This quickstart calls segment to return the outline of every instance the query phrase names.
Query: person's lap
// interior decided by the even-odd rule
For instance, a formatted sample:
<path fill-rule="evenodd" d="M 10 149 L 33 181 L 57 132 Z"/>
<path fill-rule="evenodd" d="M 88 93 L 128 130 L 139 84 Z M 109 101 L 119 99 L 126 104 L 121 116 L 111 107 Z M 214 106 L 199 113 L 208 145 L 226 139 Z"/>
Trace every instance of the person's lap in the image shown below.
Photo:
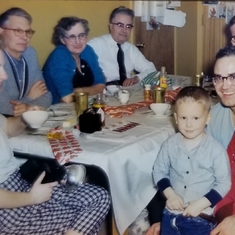
<path fill-rule="evenodd" d="M 71 193 L 67 192 L 64 187 L 59 185 L 54 188 L 52 197 L 49 201 L 36 205 L 10 209 L 0 209 L 0 230 L 1 234 L 56 234 L 64 234 L 69 229 L 85 234 L 91 233 L 95 234 L 98 230 L 101 223 L 105 217 L 109 209 L 109 195 L 103 188 L 88 184 L 82 185 L 76 190 Z M 26 192 L 30 190 L 30 185 L 20 177 L 20 173 L 16 172 L 11 177 L 1 184 L 0 187 L 9 190 Z"/>
<path fill-rule="evenodd" d="M 198 216 L 196 217 L 188 217 L 184 216 L 181 214 L 174 214 L 165 209 L 163 213 L 163 217 L 161 225 L 161 235 L 199 235 L 197 234 L 209 235 L 211 231 L 215 226 L 215 224 L 204 219 Z"/>

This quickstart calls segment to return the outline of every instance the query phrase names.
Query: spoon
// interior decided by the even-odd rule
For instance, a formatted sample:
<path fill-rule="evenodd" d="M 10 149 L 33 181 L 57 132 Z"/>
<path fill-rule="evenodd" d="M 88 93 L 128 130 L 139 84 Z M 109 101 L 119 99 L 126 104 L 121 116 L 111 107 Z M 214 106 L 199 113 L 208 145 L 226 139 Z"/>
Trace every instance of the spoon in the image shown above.
<path fill-rule="evenodd" d="M 58 114 L 57 116 L 55 112 L 52 108 L 48 110 L 51 111 L 52 111 L 53 115 L 53 117 L 58 117 Z"/>

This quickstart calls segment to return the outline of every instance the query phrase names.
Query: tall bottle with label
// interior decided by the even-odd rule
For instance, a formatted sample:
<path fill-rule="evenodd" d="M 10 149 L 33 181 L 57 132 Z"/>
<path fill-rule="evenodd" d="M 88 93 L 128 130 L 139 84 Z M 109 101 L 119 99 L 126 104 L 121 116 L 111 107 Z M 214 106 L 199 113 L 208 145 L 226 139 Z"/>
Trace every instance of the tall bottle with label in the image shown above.
<path fill-rule="evenodd" d="M 167 82 L 167 75 L 166 68 L 165 67 L 161 67 L 160 78 L 160 87 L 166 89 L 168 85 Z"/>
<path fill-rule="evenodd" d="M 105 126 L 105 114 L 104 110 L 105 106 L 106 105 L 104 100 L 103 97 L 103 93 L 98 93 L 96 98 L 93 104 L 93 107 L 97 109 L 97 113 L 100 113 L 101 117 L 102 128 L 103 127 Z"/>

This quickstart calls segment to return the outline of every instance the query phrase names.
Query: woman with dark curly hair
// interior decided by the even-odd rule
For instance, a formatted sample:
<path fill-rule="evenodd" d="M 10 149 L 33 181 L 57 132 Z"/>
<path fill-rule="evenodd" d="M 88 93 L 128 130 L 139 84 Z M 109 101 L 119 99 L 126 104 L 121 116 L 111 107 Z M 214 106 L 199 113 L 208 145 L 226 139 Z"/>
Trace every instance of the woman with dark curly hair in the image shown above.
<path fill-rule="evenodd" d="M 102 92 L 105 86 L 105 78 L 101 69 L 98 63 L 98 58 L 94 51 L 87 43 L 87 36 L 89 32 L 89 26 L 87 20 L 76 17 L 62 17 L 54 29 L 52 41 L 56 47 L 49 56 L 43 68 L 43 74 L 48 88 L 52 94 L 53 99 L 52 103 L 67 102 L 65 103 L 73 102 L 73 96 L 74 92 L 86 92 L 90 94 L 96 94 Z"/>

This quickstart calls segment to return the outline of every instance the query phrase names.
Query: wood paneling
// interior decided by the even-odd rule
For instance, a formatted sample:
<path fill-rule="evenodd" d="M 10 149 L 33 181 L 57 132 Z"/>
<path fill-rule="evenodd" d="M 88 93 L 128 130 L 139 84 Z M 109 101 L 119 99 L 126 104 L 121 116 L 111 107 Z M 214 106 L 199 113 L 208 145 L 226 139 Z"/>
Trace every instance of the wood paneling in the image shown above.
<path fill-rule="evenodd" d="M 219 19 L 217 18 L 208 18 L 208 11 L 207 6 L 203 6 L 203 58 L 203 70 L 205 74 L 209 75 L 213 74 L 213 70 L 215 58 L 215 56 L 218 50 L 223 47 L 227 44 L 226 32 L 227 32 L 225 21 L 224 17 Z"/>
<path fill-rule="evenodd" d="M 158 70 L 160 70 L 161 66 L 165 66 L 167 70 L 168 73 L 173 74 L 174 72 L 174 27 L 170 26 L 160 25 L 160 29 L 158 30 L 146 30 L 146 22 L 141 22 L 140 17 L 136 17 L 135 20 L 135 42 L 138 43 L 144 43 L 145 47 L 144 48 L 140 48 L 140 50 L 145 56 L 148 60 L 153 62 Z"/>

